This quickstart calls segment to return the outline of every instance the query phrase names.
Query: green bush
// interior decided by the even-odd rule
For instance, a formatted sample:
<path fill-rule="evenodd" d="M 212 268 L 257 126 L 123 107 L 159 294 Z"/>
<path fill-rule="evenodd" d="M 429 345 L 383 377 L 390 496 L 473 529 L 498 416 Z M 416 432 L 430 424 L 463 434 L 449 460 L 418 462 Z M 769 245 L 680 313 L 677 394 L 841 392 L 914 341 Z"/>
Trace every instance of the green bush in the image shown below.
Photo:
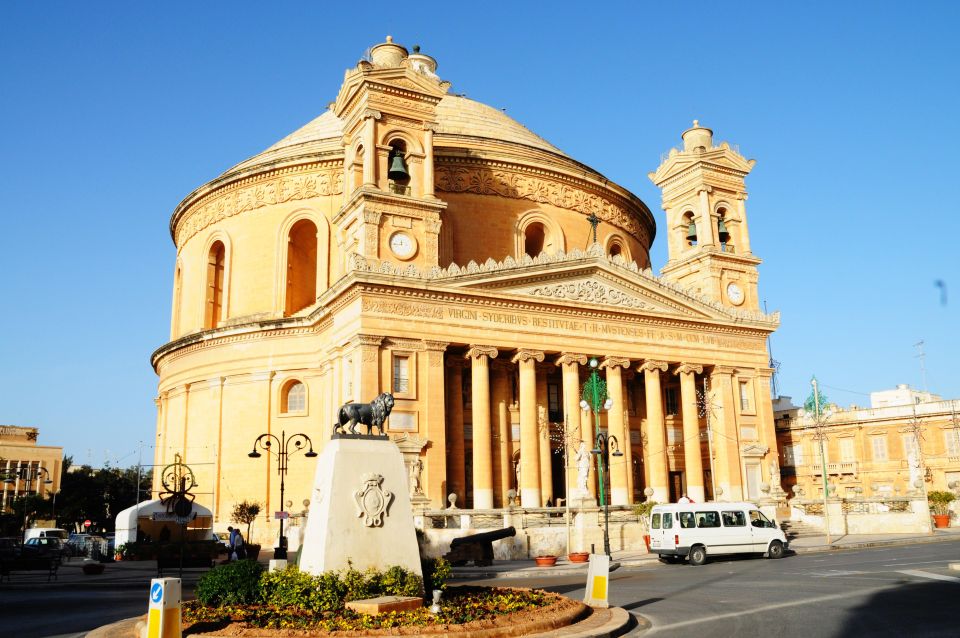
<path fill-rule="evenodd" d="M 452 569 L 450 563 L 445 559 L 441 557 L 436 559 L 428 559 L 421 561 L 421 566 L 423 574 L 423 581 L 425 586 L 432 590 L 437 589 L 443 590 L 446 586 L 446 582 L 450 575 Z"/>
<path fill-rule="evenodd" d="M 424 587 L 423 580 L 411 572 L 399 566 L 392 566 L 380 575 L 380 585 L 384 595 L 403 596 L 422 596 Z"/>
<path fill-rule="evenodd" d="M 260 579 L 265 569 L 254 560 L 240 560 L 216 567 L 205 573 L 200 579 L 195 590 L 195 594 L 198 600 L 207 606 L 215 606 L 259 603 L 261 598 Z"/>
<path fill-rule="evenodd" d="M 260 580 L 261 598 L 265 604 L 281 607 L 293 607 L 317 612 L 322 611 L 334 611 L 342 608 L 346 589 L 335 572 L 327 572 L 318 576 L 299 571 L 296 567 L 291 565 L 284 570 L 264 573 Z"/>

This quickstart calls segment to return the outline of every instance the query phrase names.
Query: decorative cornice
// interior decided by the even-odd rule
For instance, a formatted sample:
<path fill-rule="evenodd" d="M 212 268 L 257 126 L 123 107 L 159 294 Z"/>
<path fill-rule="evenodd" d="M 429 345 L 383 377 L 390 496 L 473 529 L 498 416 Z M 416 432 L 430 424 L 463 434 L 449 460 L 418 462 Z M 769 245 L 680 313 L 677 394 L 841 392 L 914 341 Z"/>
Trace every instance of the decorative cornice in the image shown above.
<path fill-rule="evenodd" d="M 555 359 L 555 365 L 560 366 L 570 364 L 586 365 L 588 358 L 586 354 L 572 353 L 563 353 Z"/>
<path fill-rule="evenodd" d="M 479 345 L 471 345 L 463 357 L 466 359 L 478 359 L 485 356 L 491 359 L 495 359 L 498 355 L 498 351 L 495 347 Z"/>
<path fill-rule="evenodd" d="M 515 355 L 510 359 L 514 363 L 518 363 L 532 360 L 536 362 L 543 362 L 545 358 L 545 354 L 543 351 L 528 349 L 519 349 Z"/>
<path fill-rule="evenodd" d="M 447 342 L 427 340 L 423 340 L 423 346 L 426 351 L 435 352 L 444 352 L 450 344 Z"/>
<path fill-rule="evenodd" d="M 651 360 L 646 360 L 636 368 L 636 372 L 651 372 L 658 371 L 662 373 L 668 371 L 668 363 L 663 361 Z"/>
<path fill-rule="evenodd" d="M 356 334 L 350 341 L 350 345 L 356 347 L 364 346 L 369 347 L 379 347 L 382 343 L 384 339 L 384 336 L 380 335 Z"/>
<path fill-rule="evenodd" d="M 383 342 L 384 347 L 400 350 L 411 351 L 418 351 L 425 350 L 424 343 L 421 339 L 414 339 L 394 337 L 386 337 Z"/>
<path fill-rule="evenodd" d="M 698 364 L 682 363 L 675 368 L 674 373 L 678 375 L 683 374 L 702 374 L 703 370 L 703 366 Z"/>

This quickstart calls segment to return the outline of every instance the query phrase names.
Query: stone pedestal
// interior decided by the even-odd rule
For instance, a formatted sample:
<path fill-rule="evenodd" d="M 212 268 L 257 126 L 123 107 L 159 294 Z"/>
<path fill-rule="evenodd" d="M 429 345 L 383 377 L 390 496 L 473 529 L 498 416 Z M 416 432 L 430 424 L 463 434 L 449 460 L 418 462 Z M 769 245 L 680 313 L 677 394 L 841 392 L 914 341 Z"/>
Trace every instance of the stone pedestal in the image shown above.
<path fill-rule="evenodd" d="M 388 439 L 343 436 L 333 438 L 325 447 L 318 461 L 311 506 L 303 537 L 299 560 L 300 570 L 316 574 L 327 571 L 347 569 L 349 561 L 354 568 L 362 571 L 371 567 L 381 570 L 397 565 L 422 576 L 409 492 L 409 481 L 401 453 L 396 444 Z"/>

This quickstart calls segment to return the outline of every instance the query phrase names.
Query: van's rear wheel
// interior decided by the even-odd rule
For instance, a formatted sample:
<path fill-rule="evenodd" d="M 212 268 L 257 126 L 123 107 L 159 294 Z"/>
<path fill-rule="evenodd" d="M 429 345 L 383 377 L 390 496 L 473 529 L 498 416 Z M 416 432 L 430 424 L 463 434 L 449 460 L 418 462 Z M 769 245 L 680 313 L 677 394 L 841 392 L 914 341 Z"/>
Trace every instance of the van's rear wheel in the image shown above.
<path fill-rule="evenodd" d="M 778 559 L 783 557 L 784 553 L 784 548 L 782 542 L 778 540 L 771 541 L 768 551 L 768 558 L 773 559 Z"/>
<path fill-rule="evenodd" d="M 707 559 L 707 552 L 703 546 L 696 546 L 691 549 L 689 555 L 689 561 L 691 565 L 697 565 L 695 566 L 703 565 Z"/>

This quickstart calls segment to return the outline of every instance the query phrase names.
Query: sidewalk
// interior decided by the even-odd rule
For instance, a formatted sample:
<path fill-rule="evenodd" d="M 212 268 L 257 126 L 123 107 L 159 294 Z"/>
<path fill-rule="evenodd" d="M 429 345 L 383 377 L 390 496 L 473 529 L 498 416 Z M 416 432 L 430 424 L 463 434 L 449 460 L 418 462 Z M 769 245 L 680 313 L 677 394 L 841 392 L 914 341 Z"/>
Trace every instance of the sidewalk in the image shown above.
<path fill-rule="evenodd" d="M 832 538 L 828 545 L 825 536 L 806 536 L 792 540 L 789 545 L 790 550 L 799 554 L 828 551 L 849 550 L 883 546 L 920 544 L 933 542 L 960 541 L 960 528 L 936 529 L 933 534 L 902 534 L 848 535 Z M 560 557 L 554 567 L 537 567 L 532 560 L 494 561 L 494 565 L 487 567 L 466 566 L 453 568 L 452 580 L 466 580 L 496 578 L 538 578 L 576 574 L 581 574 L 586 577 L 587 563 L 572 564 L 564 557 Z M 610 571 L 623 567 L 634 567 L 652 564 L 658 560 L 657 554 L 651 554 L 642 549 L 612 551 Z"/>

